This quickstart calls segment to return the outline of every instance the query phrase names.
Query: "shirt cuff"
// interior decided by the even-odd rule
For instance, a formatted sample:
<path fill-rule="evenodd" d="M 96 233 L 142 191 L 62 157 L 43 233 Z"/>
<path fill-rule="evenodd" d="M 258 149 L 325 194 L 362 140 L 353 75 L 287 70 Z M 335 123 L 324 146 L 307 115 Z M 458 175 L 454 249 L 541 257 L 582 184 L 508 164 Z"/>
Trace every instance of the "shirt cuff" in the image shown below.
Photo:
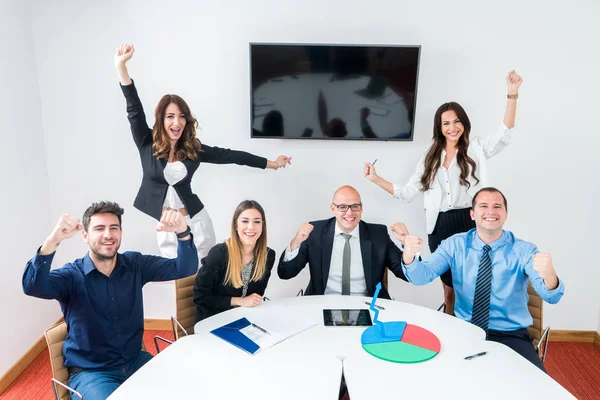
<path fill-rule="evenodd" d="M 288 246 L 285 251 L 285 254 L 283 260 L 285 262 L 291 261 L 293 259 L 298 255 L 300 247 L 296 248 L 293 252 L 290 247 L 291 246 Z"/>
<path fill-rule="evenodd" d="M 36 270 L 38 270 L 43 266 L 47 264 L 49 265 L 51 264 L 56 253 L 56 251 L 50 254 L 46 255 L 40 255 L 39 252 L 40 251 L 42 246 L 40 246 L 37 250 L 34 256 L 31 261 Z"/>
<path fill-rule="evenodd" d="M 394 183 L 393 184 L 393 189 L 394 193 L 391 195 L 396 198 L 400 198 L 400 189 L 398 184 Z"/>

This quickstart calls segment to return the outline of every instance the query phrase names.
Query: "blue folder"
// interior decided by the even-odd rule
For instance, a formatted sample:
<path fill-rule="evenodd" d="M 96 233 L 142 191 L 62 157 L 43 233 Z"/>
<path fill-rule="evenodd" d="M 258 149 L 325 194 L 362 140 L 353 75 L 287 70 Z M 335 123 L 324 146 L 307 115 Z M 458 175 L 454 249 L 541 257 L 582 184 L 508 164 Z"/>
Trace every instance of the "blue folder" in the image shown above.
<path fill-rule="evenodd" d="M 211 331 L 212 334 L 247 352 L 254 355 L 261 347 L 239 331 L 252 324 L 244 317 Z"/>

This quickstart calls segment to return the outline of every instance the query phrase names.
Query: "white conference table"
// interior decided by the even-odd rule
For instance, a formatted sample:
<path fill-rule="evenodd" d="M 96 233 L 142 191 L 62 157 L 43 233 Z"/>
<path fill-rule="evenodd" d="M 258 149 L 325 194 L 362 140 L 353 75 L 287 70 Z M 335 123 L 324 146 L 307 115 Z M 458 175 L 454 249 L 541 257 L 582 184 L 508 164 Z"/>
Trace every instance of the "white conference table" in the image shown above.
<path fill-rule="evenodd" d="M 387 396 L 456 399 L 473 398 L 531 398 L 573 399 L 571 395 L 555 381 L 512 350 L 500 344 L 485 341 L 485 332 L 469 323 L 436 311 L 407 303 L 378 299 L 377 304 L 386 308 L 379 313 L 379 321 L 405 321 L 429 330 L 437 336 L 441 343 L 441 352 L 431 360 L 416 364 L 398 364 L 379 360 L 362 350 L 361 337 L 364 327 L 324 327 L 322 309 L 366 309 L 365 301 L 371 301 L 370 297 L 348 296 L 304 296 L 267 301 L 255 308 L 236 308 L 201 321 L 195 325 L 195 334 L 181 339 L 163 351 L 129 379 L 111 396 L 110 400 L 134 398 L 154 399 L 171 398 L 221 398 L 276 399 L 337 399 L 343 369 L 351 400 L 372 399 L 378 395 Z M 250 319 L 275 305 L 284 307 L 293 315 L 313 320 L 318 324 L 255 355 L 250 355 L 213 335 L 210 331 L 243 317 Z M 487 355 L 468 361 L 463 357 L 487 350 Z M 474 388 L 487 389 L 485 396 Z"/>
<path fill-rule="evenodd" d="M 441 352 L 431 360 L 417 364 L 403 364 L 386 362 L 371 356 L 365 352 L 346 358 L 342 364 L 349 394 L 352 400 L 369 400 L 393 396 L 397 398 L 498 400 L 511 399 L 553 399 L 576 399 L 567 390 L 520 355 L 504 345 L 489 341 L 481 341 L 461 346 L 442 348 Z M 464 361 L 465 356 L 479 353 L 487 350 L 487 355 Z"/>
<path fill-rule="evenodd" d="M 162 351 L 139 370 L 124 383 L 110 396 L 108 400 L 155 399 L 259 399 L 270 400 L 293 399 L 337 399 L 342 375 L 342 362 L 334 357 L 321 357 L 315 362 L 313 358 L 298 356 L 293 358 L 284 353 L 276 351 L 267 351 L 251 356 L 228 344 L 226 349 L 214 348 L 211 341 L 207 341 L 200 335 L 191 335 L 180 339 Z"/>

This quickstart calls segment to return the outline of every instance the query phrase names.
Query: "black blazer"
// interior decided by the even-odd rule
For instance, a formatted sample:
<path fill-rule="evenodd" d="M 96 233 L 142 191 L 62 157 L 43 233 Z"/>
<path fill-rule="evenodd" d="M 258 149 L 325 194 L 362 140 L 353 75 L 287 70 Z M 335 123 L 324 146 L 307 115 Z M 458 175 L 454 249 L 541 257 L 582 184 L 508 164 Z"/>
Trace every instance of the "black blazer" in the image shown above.
<path fill-rule="evenodd" d="M 195 322 L 199 321 L 221 312 L 231 309 L 231 297 L 241 297 L 242 293 L 242 288 L 235 288 L 230 285 L 225 286 L 224 283 L 228 262 L 228 250 L 225 243 L 219 243 L 212 248 L 206 257 L 201 260 L 202 265 L 196 277 L 193 290 L 194 302 L 196 306 Z M 262 295 L 264 294 L 275 260 L 275 253 L 272 249 L 268 248 L 265 274 L 261 280 L 249 282 L 248 286 L 247 295 L 254 293 Z"/>
<path fill-rule="evenodd" d="M 152 130 L 147 124 L 143 108 L 134 84 L 120 87 L 126 99 L 128 116 L 134 141 L 140 154 L 143 174 L 141 186 L 134 202 L 134 207 L 160 221 L 164 200 L 169 186 L 164 177 L 163 172 L 167 163 L 166 159 L 155 158 L 152 137 Z M 197 196 L 192 192 L 191 185 L 191 179 L 201 162 L 217 164 L 236 164 L 265 169 L 267 165 L 267 159 L 246 152 L 214 147 L 202 144 L 196 160 L 186 159 L 182 161 L 187 171 L 186 177 L 173 186 L 192 218 L 205 207 Z"/>
<path fill-rule="evenodd" d="M 330 219 L 310 222 L 315 228 L 301 245 L 297 256 L 288 262 L 284 262 L 285 251 L 281 256 L 278 267 L 278 274 L 281 279 L 289 279 L 295 277 L 309 262 L 310 274 L 310 279 L 305 295 L 323 295 L 328 282 L 336 221 L 334 217 Z M 398 277 L 408 282 L 402 270 L 402 251 L 392 242 L 385 225 L 367 223 L 360 220 L 359 227 L 360 244 L 365 278 L 368 295 L 373 297 L 377 283 L 382 282 L 384 271 L 386 266 Z M 382 287 L 378 297 L 390 299 L 387 288 Z"/>

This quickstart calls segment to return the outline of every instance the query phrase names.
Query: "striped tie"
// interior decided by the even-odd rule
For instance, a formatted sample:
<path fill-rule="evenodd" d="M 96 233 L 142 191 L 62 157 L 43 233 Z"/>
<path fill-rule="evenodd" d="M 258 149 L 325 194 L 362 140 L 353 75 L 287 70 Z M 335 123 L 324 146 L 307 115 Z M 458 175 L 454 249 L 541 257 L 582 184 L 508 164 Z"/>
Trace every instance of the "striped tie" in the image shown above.
<path fill-rule="evenodd" d="M 492 265 L 489 253 L 491 247 L 486 244 L 483 248 L 483 254 L 481 258 L 477 276 L 474 299 L 471 323 L 482 328 L 487 332 L 489 320 L 491 287 L 492 269 Z"/>

